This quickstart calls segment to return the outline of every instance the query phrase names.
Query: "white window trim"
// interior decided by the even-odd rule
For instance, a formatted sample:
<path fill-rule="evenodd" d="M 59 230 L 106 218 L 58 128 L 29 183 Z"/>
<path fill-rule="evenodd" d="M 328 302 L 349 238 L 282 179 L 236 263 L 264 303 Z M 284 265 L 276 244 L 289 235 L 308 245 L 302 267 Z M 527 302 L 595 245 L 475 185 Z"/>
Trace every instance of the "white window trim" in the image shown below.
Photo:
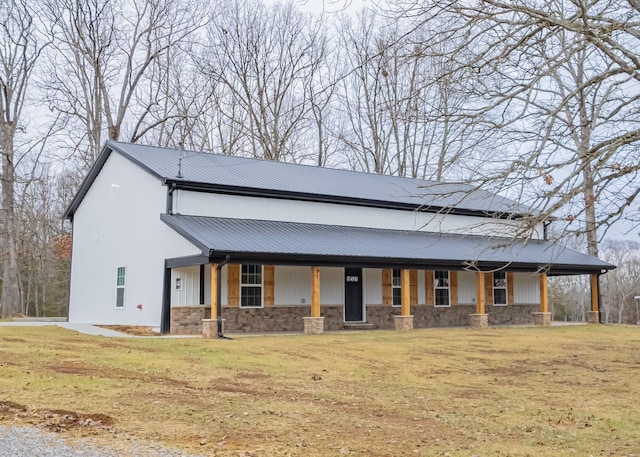
<path fill-rule="evenodd" d="M 393 271 L 397 269 L 392 269 L 392 276 L 391 289 L 392 307 L 399 308 L 400 308 L 402 304 L 402 300 L 400 300 L 400 303 L 396 304 L 393 301 L 394 293 L 394 289 L 399 289 L 400 291 L 400 297 L 402 297 L 402 285 L 401 281 L 402 275 L 402 270 L 398 269 L 400 276 L 400 283 L 397 287 L 394 283 L 394 280 Z"/>
<path fill-rule="evenodd" d="M 434 270 L 433 273 L 434 295 L 434 306 L 437 307 L 444 308 L 451 307 L 451 276 L 450 271 L 446 270 L 448 282 L 448 287 L 438 287 L 436 281 L 436 271 L 446 271 L 444 270 Z M 437 305 L 437 296 L 436 292 L 439 288 L 441 290 L 446 289 L 448 292 L 448 305 Z"/>
<path fill-rule="evenodd" d="M 492 275 L 493 300 L 493 306 L 506 306 L 509 304 L 508 297 L 508 276 L 506 272 L 504 272 L 505 277 L 504 278 L 505 282 L 505 286 L 503 287 L 495 287 L 495 271 Z M 504 290 L 505 292 L 505 303 L 499 303 L 501 304 L 496 303 L 496 299 L 495 298 L 496 296 L 495 291 L 498 290 Z"/>
<path fill-rule="evenodd" d="M 240 289 L 239 292 L 239 299 L 238 308 L 243 309 L 257 309 L 264 308 L 264 265 L 258 265 L 261 270 L 261 284 L 242 284 L 242 267 L 245 265 L 256 265 L 254 264 L 241 264 L 240 267 L 240 279 L 239 284 Z M 259 286 L 261 290 L 260 302 L 260 306 L 242 306 L 242 290 L 243 286 L 251 287 L 255 287 Z"/>
<path fill-rule="evenodd" d="M 126 296 L 127 274 L 127 269 L 126 265 L 118 265 L 116 268 L 115 294 L 114 301 L 114 308 L 117 310 L 124 310 L 126 303 Z M 118 285 L 118 272 L 120 268 L 124 268 L 124 284 L 121 286 Z M 118 292 L 119 288 L 123 290 L 122 306 L 118 306 Z"/>

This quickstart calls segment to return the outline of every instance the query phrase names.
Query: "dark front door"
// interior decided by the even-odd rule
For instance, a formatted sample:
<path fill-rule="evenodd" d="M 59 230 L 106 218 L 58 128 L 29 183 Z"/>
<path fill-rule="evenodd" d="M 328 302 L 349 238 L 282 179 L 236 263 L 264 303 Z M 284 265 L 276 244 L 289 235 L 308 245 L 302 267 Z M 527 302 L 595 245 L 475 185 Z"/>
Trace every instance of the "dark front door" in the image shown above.
<path fill-rule="evenodd" d="M 345 268 L 345 321 L 363 321 L 362 291 L 362 268 Z"/>

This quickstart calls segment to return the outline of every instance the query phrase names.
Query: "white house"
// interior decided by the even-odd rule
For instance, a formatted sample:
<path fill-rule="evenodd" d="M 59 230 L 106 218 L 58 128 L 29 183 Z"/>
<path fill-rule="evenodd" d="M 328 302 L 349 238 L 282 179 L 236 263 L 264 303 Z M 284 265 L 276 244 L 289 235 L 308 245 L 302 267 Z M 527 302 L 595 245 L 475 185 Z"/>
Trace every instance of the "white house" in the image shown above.
<path fill-rule="evenodd" d="M 547 275 L 590 274 L 592 279 L 592 311 L 589 318 L 597 322 L 598 304 L 597 277 L 615 266 L 544 240 L 543 226 L 534 228 L 527 239 L 515 237 L 528 210 L 511 200 L 467 186 L 299 165 L 114 142 L 108 142 L 65 213 L 73 224 L 73 236 L 69 322 L 158 326 L 166 333 L 200 333 L 215 334 L 225 332 L 304 331 L 310 333 L 348 328 L 403 328 L 537 322 L 548 325 Z"/>

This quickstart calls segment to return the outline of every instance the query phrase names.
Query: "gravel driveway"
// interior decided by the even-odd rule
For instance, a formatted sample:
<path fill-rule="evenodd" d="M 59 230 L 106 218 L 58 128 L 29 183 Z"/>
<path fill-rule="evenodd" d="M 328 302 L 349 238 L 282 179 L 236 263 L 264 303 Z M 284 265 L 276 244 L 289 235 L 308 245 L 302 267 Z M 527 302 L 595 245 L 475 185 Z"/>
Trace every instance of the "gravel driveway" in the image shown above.
<path fill-rule="evenodd" d="M 137 457 L 198 457 L 173 450 L 167 449 L 161 446 L 143 445 L 133 441 L 128 450 L 116 449 L 97 445 L 85 439 L 79 440 L 65 441 L 55 434 L 47 432 L 35 427 L 14 427 L 0 426 L 0 457 L 122 457 L 126 456 Z"/>

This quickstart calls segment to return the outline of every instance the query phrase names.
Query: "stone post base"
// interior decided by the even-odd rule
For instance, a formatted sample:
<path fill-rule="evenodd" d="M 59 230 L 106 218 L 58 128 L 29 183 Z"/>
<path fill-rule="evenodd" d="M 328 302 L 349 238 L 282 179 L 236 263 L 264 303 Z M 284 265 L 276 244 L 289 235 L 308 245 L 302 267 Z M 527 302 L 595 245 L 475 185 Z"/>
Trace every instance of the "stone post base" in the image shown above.
<path fill-rule="evenodd" d="M 202 338 L 218 338 L 218 324 L 217 319 L 202 319 Z M 222 331 L 224 334 L 224 325 L 225 319 L 222 319 Z"/>
<path fill-rule="evenodd" d="M 414 316 L 412 315 L 407 316 L 399 315 L 394 315 L 394 320 L 395 330 L 401 331 L 406 330 L 412 330 L 414 327 L 413 322 Z"/>
<path fill-rule="evenodd" d="M 488 328 L 488 314 L 469 314 L 469 320 L 471 329 L 472 328 L 482 329 L 483 328 Z"/>
<path fill-rule="evenodd" d="M 551 324 L 551 313 L 549 312 L 534 312 L 532 313 L 533 317 L 534 325 L 539 326 L 550 326 Z"/>
<path fill-rule="evenodd" d="M 324 323 L 325 317 L 303 317 L 304 325 L 304 334 L 322 334 L 324 331 Z"/>
<path fill-rule="evenodd" d="M 588 311 L 587 314 L 587 323 L 594 324 L 598 324 L 599 322 L 599 312 L 595 311 Z"/>

